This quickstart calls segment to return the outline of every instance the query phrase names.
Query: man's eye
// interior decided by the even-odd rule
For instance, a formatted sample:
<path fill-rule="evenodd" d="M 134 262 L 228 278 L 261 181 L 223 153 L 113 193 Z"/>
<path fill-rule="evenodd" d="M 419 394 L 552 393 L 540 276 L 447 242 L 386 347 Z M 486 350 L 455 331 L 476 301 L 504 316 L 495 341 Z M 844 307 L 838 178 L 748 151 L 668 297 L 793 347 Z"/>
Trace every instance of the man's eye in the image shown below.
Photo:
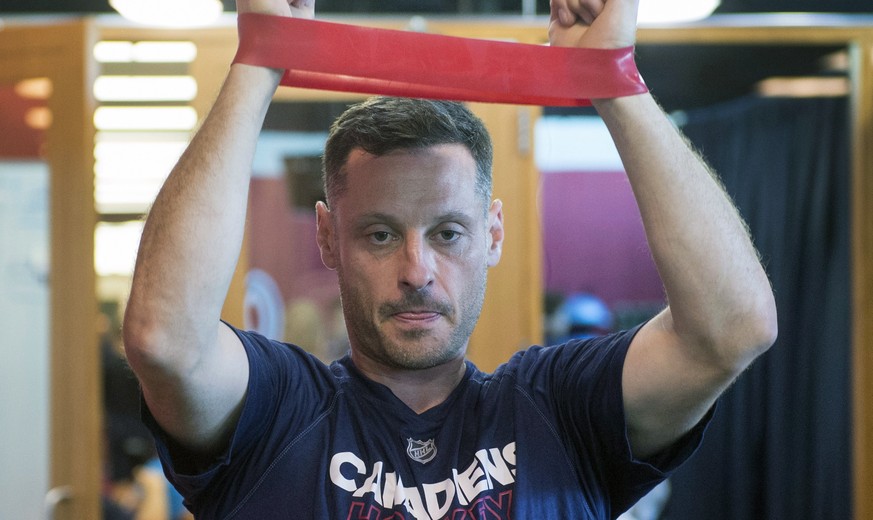
<path fill-rule="evenodd" d="M 378 231 L 371 234 L 372 240 L 377 243 L 383 243 L 388 242 L 391 238 L 391 234 L 385 231 Z"/>
<path fill-rule="evenodd" d="M 439 239 L 445 242 L 451 242 L 456 240 L 460 237 L 460 233 L 456 231 L 452 230 L 443 230 L 438 233 Z"/>

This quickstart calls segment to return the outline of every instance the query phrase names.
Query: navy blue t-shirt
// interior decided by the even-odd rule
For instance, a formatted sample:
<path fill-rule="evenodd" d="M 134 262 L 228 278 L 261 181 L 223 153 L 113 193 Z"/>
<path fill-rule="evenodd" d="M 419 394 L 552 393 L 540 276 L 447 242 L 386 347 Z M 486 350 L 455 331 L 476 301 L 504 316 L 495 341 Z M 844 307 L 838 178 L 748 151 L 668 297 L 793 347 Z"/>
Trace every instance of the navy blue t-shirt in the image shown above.
<path fill-rule="evenodd" d="M 518 353 L 492 374 L 483 373 L 468 362 L 463 380 L 444 403 L 419 415 L 412 411 L 387 388 L 360 375 L 348 357 L 327 366 L 298 347 L 271 341 L 256 334 L 237 331 L 249 359 L 250 375 L 243 411 L 227 450 L 203 473 L 189 476 L 176 471 L 168 441 L 146 409 L 144 417 L 156 435 L 159 452 L 168 475 L 198 519 L 365 519 L 369 520 L 436 519 L 615 519 L 697 449 L 708 417 L 673 448 L 650 463 L 634 460 L 627 441 L 621 390 L 622 364 L 635 330 L 546 348 L 536 346 Z"/>

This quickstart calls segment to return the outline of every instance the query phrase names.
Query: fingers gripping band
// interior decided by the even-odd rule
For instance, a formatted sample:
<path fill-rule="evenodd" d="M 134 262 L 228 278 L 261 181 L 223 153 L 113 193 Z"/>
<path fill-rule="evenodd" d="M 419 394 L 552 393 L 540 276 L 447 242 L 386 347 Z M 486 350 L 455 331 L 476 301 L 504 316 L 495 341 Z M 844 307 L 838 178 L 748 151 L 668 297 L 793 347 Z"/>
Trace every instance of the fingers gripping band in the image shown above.
<path fill-rule="evenodd" d="M 315 89 L 436 99 L 550 106 L 588 106 L 591 99 L 619 97 L 648 92 L 637 69 L 633 55 L 634 48 L 600 49 L 552 47 L 372 28 L 320 21 L 245 13 L 238 20 L 240 44 L 234 63 L 286 69 L 281 85 Z"/>

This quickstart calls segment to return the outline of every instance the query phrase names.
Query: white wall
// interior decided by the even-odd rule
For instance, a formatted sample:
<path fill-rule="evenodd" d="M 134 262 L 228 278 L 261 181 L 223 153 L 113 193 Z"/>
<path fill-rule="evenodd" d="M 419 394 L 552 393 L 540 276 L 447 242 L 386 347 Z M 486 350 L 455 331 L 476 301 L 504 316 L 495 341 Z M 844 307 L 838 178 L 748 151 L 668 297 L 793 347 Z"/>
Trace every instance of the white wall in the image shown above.
<path fill-rule="evenodd" d="M 43 518 L 43 502 L 49 480 L 49 229 L 49 174 L 47 165 L 37 162 L 0 162 L 0 491 L 0 518 L 27 520 Z"/>

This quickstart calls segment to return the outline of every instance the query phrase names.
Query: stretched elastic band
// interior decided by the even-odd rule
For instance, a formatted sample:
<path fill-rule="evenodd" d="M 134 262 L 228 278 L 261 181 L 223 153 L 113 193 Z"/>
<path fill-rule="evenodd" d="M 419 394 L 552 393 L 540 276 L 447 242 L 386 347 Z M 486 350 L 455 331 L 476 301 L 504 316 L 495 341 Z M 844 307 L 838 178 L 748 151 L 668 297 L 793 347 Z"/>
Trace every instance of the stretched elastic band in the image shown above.
<path fill-rule="evenodd" d="M 591 99 L 620 97 L 646 92 L 647 88 L 636 67 L 632 47 L 617 49 L 591 49 L 542 46 L 364 27 L 329 22 L 245 13 L 239 16 L 239 48 L 234 62 L 287 70 L 281 84 L 288 86 L 328 90 L 422 98 L 551 106 L 578 106 L 590 104 Z"/>

